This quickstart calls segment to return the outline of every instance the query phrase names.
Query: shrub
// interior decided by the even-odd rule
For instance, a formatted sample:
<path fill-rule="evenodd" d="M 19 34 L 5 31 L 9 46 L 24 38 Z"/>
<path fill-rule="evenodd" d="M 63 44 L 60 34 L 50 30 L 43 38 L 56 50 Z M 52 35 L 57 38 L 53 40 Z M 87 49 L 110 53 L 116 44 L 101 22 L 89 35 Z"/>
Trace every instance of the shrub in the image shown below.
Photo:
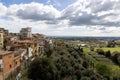
<path fill-rule="evenodd" d="M 94 51 L 94 47 L 90 47 L 90 50 L 93 51 Z"/>
<path fill-rule="evenodd" d="M 96 63 L 96 68 L 99 74 L 100 73 L 102 75 L 109 75 L 109 77 L 112 73 L 111 72 L 111 67 L 103 63 L 98 63 L 97 65 Z"/>
<path fill-rule="evenodd" d="M 90 76 L 94 75 L 94 70 L 92 69 L 87 69 L 82 71 L 82 75 L 89 77 L 92 77 Z"/>
<path fill-rule="evenodd" d="M 97 53 L 103 55 L 106 53 L 101 49 L 97 49 Z"/>
<path fill-rule="evenodd" d="M 79 80 L 92 80 L 88 77 L 83 77 Z"/>
<path fill-rule="evenodd" d="M 80 51 L 83 52 L 83 48 L 81 48 Z"/>
<path fill-rule="evenodd" d="M 89 67 L 89 63 L 87 61 L 83 61 L 82 67 L 83 65 L 84 68 L 88 68 Z"/>
<path fill-rule="evenodd" d="M 54 80 L 55 78 L 56 72 L 56 68 L 51 62 L 48 58 L 44 58 L 40 59 L 36 59 L 31 63 L 29 68 L 28 71 L 28 78 L 32 79 L 33 80 Z"/>
<path fill-rule="evenodd" d="M 105 54 L 106 57 L 110 58 L 111 57 L 111 53 L 109 49 Z"/>
<path fill-rule="evenodd" d="M 91 76 L 91 80 L 99 80 L 97 76 L 96 75 L 92 75 L 94 76 Z"/>
<path fill-rule="evenodd" d="M 118 52 L 114 52 L 114 55 L 112 56 L 112 60 L 116 63 L 120 65 L 120 53 Z"/>

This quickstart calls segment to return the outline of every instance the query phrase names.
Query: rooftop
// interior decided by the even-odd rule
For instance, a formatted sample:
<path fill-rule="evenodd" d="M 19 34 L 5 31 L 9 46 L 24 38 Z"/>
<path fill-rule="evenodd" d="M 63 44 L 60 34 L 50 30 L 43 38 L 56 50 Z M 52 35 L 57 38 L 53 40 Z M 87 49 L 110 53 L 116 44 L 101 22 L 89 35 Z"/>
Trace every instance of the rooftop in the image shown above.
<path fill-rule="evenodd" d="M 1 51 L 0 49 L 0 55 L 4 55 L 12 53 L 12 51 Z"/>
<path fill-rule="evenodd" d="M 27 50 L 25 49 L 20 49 L 16 51 L 14 51 L 15 55 L 16 56 L 14 57 L 19 56 L 25 51 Z"/>
<path fill-rule="evenodd" d="M 33 43 L 35 41 L 29 40 L 19 40 L 16 42 L 23 43 Z"/>

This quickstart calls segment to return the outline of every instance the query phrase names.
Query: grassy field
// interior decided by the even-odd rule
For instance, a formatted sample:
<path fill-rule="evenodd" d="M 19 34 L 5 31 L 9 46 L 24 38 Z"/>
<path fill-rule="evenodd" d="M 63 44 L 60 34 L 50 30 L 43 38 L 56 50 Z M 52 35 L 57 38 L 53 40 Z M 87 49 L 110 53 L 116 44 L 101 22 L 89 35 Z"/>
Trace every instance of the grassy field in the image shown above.
<path fill-rule="evenodd" d="M 87 58 L 88 57 L 90 60 L 93 60 L 94 66 L 98 65 L 99 63 L 105 64 L 106 66 L 110 67 L 111 69 L 110 71 L 112 73 L 111 76 L 113 77 L 113 76 L 119 76 L 120 75 L 120 67 L 118 65 L 116 65 L 109 59 L 105 57 L 103 57 L 103 55 L 98 55 L 98 56 L 96 55 L 96 56 L 92 56 L 93 55 L 93 53 L 91 55 L 89 54 L 90 53 L 90 48 L 87 47 L 82 47 L 84 52 Z M 107 51 L 110 50 L 112 54 L 114 52 L 116 51 L 120 52 L 120 47 L 116 47 L 116 48 L 107 48 L 107 47 L 104 47 L 100 49 L 103 49 L 104 51 Z M 95 48 L 96 51 L 98 48 Z M 96 59 L 99 59 L 99 60 L 96 60 Z M 96 68 L 96 67 L 93 67 Z M 99 58 L 99 57 L 101 57 Z M 101 58 L 101 60 L 100 59 Z"/>
<path fill-rule="evenodd" d="M 88 54 L 90 52 L 90 48 L 82 47 L 85 54 Z"/>
<path fill-rule="evenodd" d="M 99 63 L 101 63 L 106 65 L 112 69 L 110 70 L 112 74 L 111 74 L 111 76 L 119 76 L 120 75 L 120 67 L 117 65 L 114 64 L 111 60 L 105 57 L 101 58 L 102 59 L 102 61 L 96 60 L 96 57 L 98 58 L 101 57 L 101 55 L 97 56 L 97 55 L 95 57 L 93 56 L 94 55 L 94 53 L 92 53 L 90 54 L 90 49 L 89 48 L 83 47 L 83 49 L 85 54 L 88 54 L 87 56 L 92 59 L 91 60 L 93 60 L 95 66 L 98 65 Z M 106 48 L 106 47 L 100 49 L 103 49 L 104 51 L 110 50 L 111 52 L 118 51 L 120 52 L 120 47 L 117 48 Z M 95 50 L 98 49 L 97 47 Z M 108 62 L 107 60 L 109 60 Z M 104 61 L 105 60 L 105 61 Z M 107 61 L 107 62 L 106 61 Z M 96 67 L 95 68 L 96 68 Z"/>
<path fill-rule="evenodd" d="M 116 51 L 120 52 L 120 47 L 110 48 L 104 47 L 99 49 L 104 49 L 102 50 L 106 51 L 110 50 L 111 52 L 112 53 Z M 96 51 L 98 48 L 95 48 Z"/>

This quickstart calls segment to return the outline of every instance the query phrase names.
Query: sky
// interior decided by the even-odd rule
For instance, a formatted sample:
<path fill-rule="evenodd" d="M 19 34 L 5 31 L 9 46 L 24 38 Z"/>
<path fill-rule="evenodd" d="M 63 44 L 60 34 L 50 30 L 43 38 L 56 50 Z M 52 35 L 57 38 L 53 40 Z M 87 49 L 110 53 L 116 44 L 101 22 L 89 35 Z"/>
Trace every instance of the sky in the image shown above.
<path fill-rule="evenodd" d="M 21 28 L 26 27 L 32 27 L 32 32 L 35 33 L 40 33 L 51 36 L 113 36 L 117 37 L 120 36 L 120 0 L 0 0 L 0 27 L 6 28 L 7 29 L 11 32 L 19 32 Z"/>

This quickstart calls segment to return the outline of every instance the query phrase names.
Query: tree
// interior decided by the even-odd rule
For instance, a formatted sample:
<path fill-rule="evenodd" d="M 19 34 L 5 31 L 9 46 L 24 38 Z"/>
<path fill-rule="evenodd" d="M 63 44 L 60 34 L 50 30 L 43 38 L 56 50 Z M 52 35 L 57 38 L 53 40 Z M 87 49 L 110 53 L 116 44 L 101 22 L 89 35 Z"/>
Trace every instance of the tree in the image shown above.
<path fill-rule="evenodd" d="M 111 67 L 103 63 L 98 63 L 96 66 L 96 68 L 99 73 L 99 74 L 104 75 L 109 75 L 110 77 L 111 73 Z"/>
<path fill-rule="evenodd" d="M 117 61 L 118 59 L 118 63 L 120 66 L 120 56 L 118 56 Z"/>
<path fill-rule="evenodd" d="M 101 49 L 97 49 L 97 53 L 103 55 L 106 53 Z"/>
<path fill-rule="evenodd" d="M 89 80 L 93 79 L 93 80 L 97 79 L 100 80 L 102 79 L 99 79 L 101 75 L 97 75 L 98 73 L 94 69 L 90 69 L 91 65 L 91 60 L 85 55 L 82 54 L 85 52 L 81 52 L 80 48 L 78 49 L 76 49 L 72 47 L 67 47 L 67 48 L 64 46 L 65 47 L 61 46 L 54 47 L 56 48 L 54 52 L 50 51 L 49 46 L 44 47 L 46 48 L 46 54 L 42 54 L 46 56 L 44 56 L 40 58 L 35 57 L 37 58 L 30 64 L 30 66 L 28 70 L 28 77 L 33 80 Z M 95 78 L 94 76 L 95 74 Z"/>
<path fill-rule="evenodd" d="M 80 51 L 83 52 L 83 48 L 81 48 Z"/>
<path fill-rule="evenodd" d="M 112 60 L 116 63 L 120 65 L 120 53 L 118 52 L 114 52 L 114 55 L 112 56 Z"/>
<path fill-rule="evenodd" d="M 114 41 L 109 41 L 107 47 L 115 47 L 115 41 L 113 40 Z"/>
<path fill-rule="evenodd" d="M 110 50 L 108 50 L 105 55 L 105 56 L 110 58 L 111 57 L 111 53 Z"/>
<path fill-rule="evenodd" d="M 82 65 L 84 68 L 88 68 L 89 66 L 89 62 L 85 61 L 84 60 Z"/>
<path fill-rule="evenodd" d="M 94 51 L 94 47 L 90 47 L 90 50 L 93 51 Z"/>
<path fill-rule="evenodd" d="M 50 59 L 46 58 L 43 58 L 41 59 L 38 58 L 36 59 L 31 63 L 29 68 L 28 71 L 28 78 L 32 79 L 33 80 L 55 80 L 56 72 L 56 67 L 51 63 Z"/>
<path fill-rule="evenodd" d="M 88 77 L 84 77 L 84 76 L 79 80 L 90 80 L 90 78 Z"/>
<path fill-rule="evenodd" d="M 51 47 L 50 46 L 45 49 L 45 54 L 48 56 L 46 57 L 50 57 L 52 55 L 53 51 Z"/>

